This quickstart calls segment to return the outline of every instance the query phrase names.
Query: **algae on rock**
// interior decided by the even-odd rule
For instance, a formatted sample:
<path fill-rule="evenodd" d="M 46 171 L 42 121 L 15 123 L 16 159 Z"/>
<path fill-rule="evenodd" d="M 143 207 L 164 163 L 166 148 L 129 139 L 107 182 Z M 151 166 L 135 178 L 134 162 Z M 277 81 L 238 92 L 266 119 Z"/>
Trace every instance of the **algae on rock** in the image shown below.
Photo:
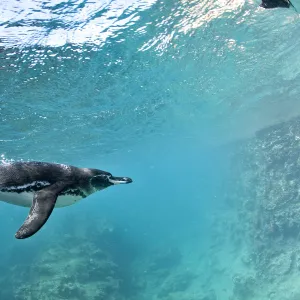
<path fill-rule="evenodd" d="M 13 284 L 13 297 L 17 300 L 49 300 L 57 299 L 80 300 L 118 300 L 126 299 L 122 289 L 130 290 L 130 287 L 124 285 L 129 284 L 129 270 L 125 277 L 123 266 L 119 262 L 118 258 L 114 257 L 113 252 L 109 252 L 115 247 L 124 247 L 126 246 L 118 243 L 118 237 L 111 235 L 118 235 L 117 229 L 111 230 L 112 226 L 104 222 L 105 226 L 98 228 L 97 233 L 97 239 L 91 238 L 88 233 L 76 236 L 66 235 L 57 242 L 53 239 L 49 240 L 48 247 L 40 252 L 33 263 L 27 266 L 20 265 L 11 270 L 11 276 Z M 23 269 L 30 273 L 30 277 L 26 278 Z M 99 247 L 99 241 L 103 248 Z M 23 272 L 22 277 L 19 272 Z M 113 239 L 114 243 L 110 243 Z"/>
<path fill-rule="evenodd" d="M 237 174 L 237 200 L 235 204 L 240 212 L 239 222 L 242 227 L 248 227 L 244 232 L 244 238 L 248 244 L 248 257 L 245 261 L 250 261 L 256 272 L 254 282 L 260 282 L 260 286 L 255 285 L 255 290 L 260 294 L 260 298 L 272 299 L 276 293 L 275 299 L 292 299 L 294 294 L 300 292 L 299 287 L 298 292 L 291 288 L 294 278 L 299 276 L 297 265 L 300 258 L 299 246 L 300 218 L 300 118 L 296 118 L 287 122 L 278 124 L 258 132 L 256 137 L 242 144 L 235 159 L 235 164 L 238 165 L 239 177 Z M 234 292 L 237 299 L 239 289 Z"/>

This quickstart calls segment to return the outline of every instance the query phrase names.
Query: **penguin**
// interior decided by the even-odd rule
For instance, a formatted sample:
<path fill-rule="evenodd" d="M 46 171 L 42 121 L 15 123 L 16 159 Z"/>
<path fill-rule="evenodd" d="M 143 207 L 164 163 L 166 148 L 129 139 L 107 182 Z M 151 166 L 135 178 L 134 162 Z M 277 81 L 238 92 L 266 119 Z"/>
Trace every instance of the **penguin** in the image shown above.
<path fill-rule="evenodd" d="M 288 0 L 262 0 L 262 2 L 260 6 L 267 9 L 275 8 L 280 7 L 285 8 L 289 8 L 291 4 L 292 3 Z"/>
<path fill-rule="evenodd" d="M 132 183 L 132 179 L 128 177 L 114 177 L 111 173 L 97 169 L 85 168 L 79 168 L 74 166 L 62 164 L 32 161 L 26 162 L 18 162 L 6 163 L 0 165 L 0 200 L 11 204 L 26 207 L 30 207 L 29 213 L 23 224 L 15 234 L 16 239 L 26 239 L 38 232 L 47 221 L 51 214 L 54 208 L 72 205 L 94 193 L 114 185 Z"/>

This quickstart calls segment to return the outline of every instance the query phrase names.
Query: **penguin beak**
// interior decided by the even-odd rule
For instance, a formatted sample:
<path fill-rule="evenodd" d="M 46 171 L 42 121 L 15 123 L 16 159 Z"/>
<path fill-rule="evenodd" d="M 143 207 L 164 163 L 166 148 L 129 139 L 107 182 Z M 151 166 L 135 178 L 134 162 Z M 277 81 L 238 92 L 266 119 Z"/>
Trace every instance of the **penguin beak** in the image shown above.
<path fill-rule="evenodd" d="M 131 178 L 127 177 L 116 177 L 112 176 L 109 179 L 108 178 L 109 182 L 115 185 L 120 184 L 126 184 L 131 183 L 134 181 Z"/>

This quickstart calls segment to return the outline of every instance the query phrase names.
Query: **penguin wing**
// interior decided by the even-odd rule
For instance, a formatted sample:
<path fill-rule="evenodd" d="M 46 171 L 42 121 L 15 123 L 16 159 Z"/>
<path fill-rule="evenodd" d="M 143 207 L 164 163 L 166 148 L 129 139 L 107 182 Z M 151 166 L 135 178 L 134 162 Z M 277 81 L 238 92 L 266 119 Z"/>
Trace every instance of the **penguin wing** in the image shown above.
<path fill-rule="evenodd" d="M 24 239 L 29 237 L 33 235 L 46 223 L 52 212 L 59 194 L 69 183 L 63 182 L 58 182 L 51 185 L 35 193 L 33 199 L 32 205 L 29 213 L 26 219 L 23 224 L 14 236 L 18 239 Z"/>

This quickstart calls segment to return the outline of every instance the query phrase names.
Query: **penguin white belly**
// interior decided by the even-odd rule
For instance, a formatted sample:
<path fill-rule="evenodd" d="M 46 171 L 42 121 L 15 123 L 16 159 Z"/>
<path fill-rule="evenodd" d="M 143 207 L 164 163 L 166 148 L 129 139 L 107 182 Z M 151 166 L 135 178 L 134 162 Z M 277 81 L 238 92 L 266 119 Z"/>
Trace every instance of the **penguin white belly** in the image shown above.
<path fill-rule="evenodd" d="M 32 202 L 33 198 L 33 193 L 29 192 L 18 193 L 8 192 L 0 192 L 0 200 L 14 205 L 26 207 L 31 207 Z"/>
<path fill-rule="evenodd" d="M 76 203 L 82 199 L 82 197 L 81 196 L 69 195 L 63 195 L 59 196 L 56 202 L 56 203 L 55 207 L 58 208 L 72 205 Z"/>
<path fill-rule="evenodd" d="M 3 201 L 14 205 L 26 207 L 31 207 L 33 199 L 33 193 L 31 192 L 14 193 L 12 192 L 0 192 L 0 201 Z M 57 208 L 62 207 L 69 206 L 76 203 L 77 202 L 83 198 L 81 196 L 69 195 L 60 195 L 57 200 L 55 207 Z"/>

